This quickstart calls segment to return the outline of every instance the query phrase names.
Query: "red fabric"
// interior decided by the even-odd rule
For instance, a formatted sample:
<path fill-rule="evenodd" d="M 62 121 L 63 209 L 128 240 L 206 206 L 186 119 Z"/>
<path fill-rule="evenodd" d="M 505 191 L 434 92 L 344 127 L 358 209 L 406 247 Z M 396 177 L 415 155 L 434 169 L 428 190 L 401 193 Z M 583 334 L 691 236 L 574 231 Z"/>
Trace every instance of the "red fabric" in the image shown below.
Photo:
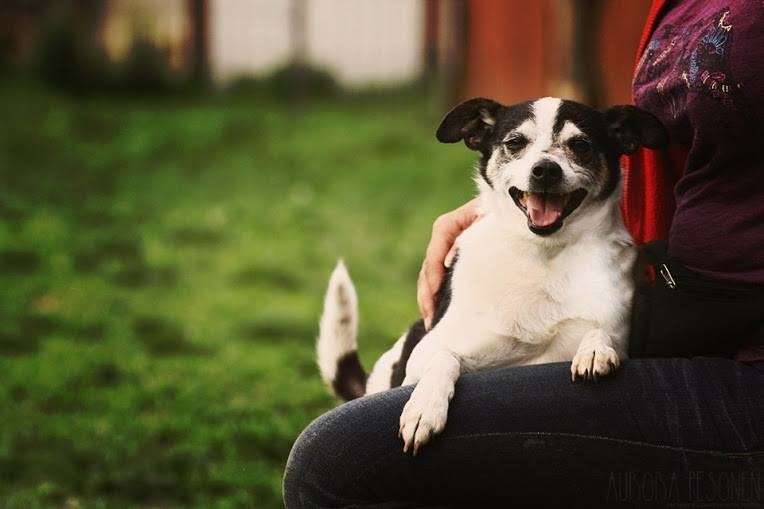
<path fill-rule="evenodd" d="M 624 171 L 624 193 L 622 205 L 622 212 L 626 226 L 638 244 L 642 244 L 657 239 L 667 239 L 675 207 L 673 190 L 684 168 L 688 150 L 681 146 L 672 144 L 666 150 L 658 151 L 640 148 L 632 156 L 625 156 L 622 160 Z M 658 16 L 667 0 L 653 0 L 641 38 L 637 54 L 635 68 L 638 64 L 642 54 L 646 47 Z"/>
<path fill-rule="evenodd" d="M 624 194 L 622 204 L 622 211 L 626 227 L 639 245 L 658 239 L 667 239 L 675 209 L 674 186 L 682 174 L 688 151 L 685 147 L 673 144 L 663 151 L 656 151 L 648 149 L 638 149 L 633 155 L 625 157 L 623 161 L 624 173 Z"/>

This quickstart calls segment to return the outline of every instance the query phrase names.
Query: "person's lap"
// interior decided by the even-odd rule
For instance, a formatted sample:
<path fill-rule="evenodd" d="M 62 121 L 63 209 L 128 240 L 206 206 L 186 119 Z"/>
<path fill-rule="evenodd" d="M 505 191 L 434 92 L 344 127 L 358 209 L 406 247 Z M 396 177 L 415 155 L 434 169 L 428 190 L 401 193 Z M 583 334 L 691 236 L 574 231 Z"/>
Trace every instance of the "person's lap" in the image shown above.
<path fill-rule="evenodd" d="M 415 457 L 402 454 L 402 442 L 397 436 L 399 415 L 410 394 L 410 386 L 352 401 L 321 416 L 304 431 L 292 450 L 283 482 L 287 507 L 344 507 L 499 506 L 526 501 L 646 504 L 708 502 L 761 502 L 760 478 L 764 456 L 764 402 L 760 392 L 764 382 L 764 364 L 750 365 L 722 359 L 628 360 L 614 376 L 595 383 L 571 383 L 568 363 L 510 368 L 466 375 L 458 381 L 445 430 Z"/>

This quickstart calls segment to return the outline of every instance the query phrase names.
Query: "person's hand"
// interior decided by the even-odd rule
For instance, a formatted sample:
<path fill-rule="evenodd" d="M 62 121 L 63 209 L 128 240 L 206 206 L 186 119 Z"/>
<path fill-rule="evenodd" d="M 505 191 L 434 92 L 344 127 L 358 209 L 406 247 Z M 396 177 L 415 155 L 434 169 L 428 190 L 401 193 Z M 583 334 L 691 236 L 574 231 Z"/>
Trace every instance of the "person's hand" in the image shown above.
<path fill-rule="evenodd" d="M 460 207 L 437 218 L 433 224 L 432 235 L 426 250 L 425 258 L 420 271 L 417 283 L 417 299 L 421 314 L 427 331 L 431 328 L 435 310 L 435 296 L 442 282 L 445 272 L 445 268 L 450 266 L 455 254 L 456 247 L 455 242 L 460 233 L 469 227 L 477 218 L 478 199 L 475 198 Z"/>

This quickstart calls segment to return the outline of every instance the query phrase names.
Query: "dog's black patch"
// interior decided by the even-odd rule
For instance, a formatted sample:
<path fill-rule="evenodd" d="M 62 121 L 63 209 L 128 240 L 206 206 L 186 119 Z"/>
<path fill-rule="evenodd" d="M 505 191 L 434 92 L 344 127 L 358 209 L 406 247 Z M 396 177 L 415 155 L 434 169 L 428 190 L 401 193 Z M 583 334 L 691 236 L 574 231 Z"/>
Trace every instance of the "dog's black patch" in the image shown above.
<path fill-rule="evenodd" d="M 394 363 L 392 367 L 391 380 L 391 388 L 400 386 L 405 378 L 406 364 L 415 346 L 417 345 L 427 332 L 424 325 L 424 321 L 421 319 L 411 325 L 406 335 L 399 360 Z"/>
<path fill-rule="evenodd" d="M 501 143 L 504 137 L 508 132 L 513 130 L 520 126 L 525 121 L 534 116 L 533 109 L 533 102 L 530 101 L 502 108 L 500 115 L 497 117 L 495 127 L 493 131 L 493 137 L 491 140 L 494 145 Z"/>
<path fill-rule="evenodd" d="M 413 350 L 427 332 L 424 325 L 424 321 L 421 319 L 411 325 L 406 335 L 399 360 L 394 363 L 392 367 L 391 382 L 391 387 L 396 387 L 400 386 L 405 378 L 406 365 Z M 446 271 L 443 281 L 436 295 L 436 308 L 432 326 L 434 326 L 443 318 L 451 300 L 451 283 L 454 269 L 458 256 L 456 255 L 450 267 Z"/>
<path fill-rule="evenodd" d="M 509 107 L 502 108 L 496 119 L 496 123 L 488 140 L 488 149 L 481 151 L 481 156 L 478 163 L 478 167 L 481 177 L 493 188 L 492 182 L 487 174 L 487 165 L 493 151 L 497 146 L 502 144 L 503 140 L 507 133 L 517 128 L 524 122 L 533 116 L 532 102 L 525 102 Z"/>
<path fill-rule="evenodd" d="M 487 167 L 490 156 L 486 156 L 486 155 L 481 153 L 481 154 L 478 160 L 477 166 L 479 173 L 483 179 L 487 182 L 489 186 L 493 187 L 492 181 L 490 179 L 487 174 Z"/>
<path fill-rule="evenodd" d="M 507 107 L 490 100 L 478 98 L 466 101 L 458 105 L 447 114 L 438 128 L 436 135 L 438 140 L 445 143 L 453 143 L 463 140 L 468 148 L 478 151 L 480 155 L 478 162 L 478 170 L 481 176 L 492 187 L 492 183 L 487 174 L 487 164 L 496 145 L 501 144 L 506 133 L 514 129 L 532 116 L 532 102 L 521 103 L 513 106 Z M 483 113 L 490 115 L 493 125 L 487 124 L 482 118 Z"/>
<path fill-rule="evenodd" d="M 568 100 L 563 100 L 558 109 L 557 114 L 553 128 L 553 133 L 555 136 L 560 133 L 566 121 L 570 121 L 590 138 L 593 143 L 607 139 L 607 133 L 605 123 L 605 117 L 602 112 L 591 107 L 583 104 Z"/>
<path fill-rule="evenodd" d="M 335 393 L 340 396 L 343 400 L 348 401 L 363 396 L 365 392 L 366 382 L 366 374 L 360 362 L 357 352 L 355 350 L 345 354 L 338 359 L 336 374 L 332 384 Z"/>
<path fill-rule="evenodd" d="M 618 105 L 607 109 L 604 113 L 609 138 L 613 148 L 621 154 L 631 154 L 640 146 L 654 149 L 663 148 L 668 144 L 668 132 L 660 120 L 651 113 L 640 108 L 630 105 Z"/>
<path fill-rule="evenodd" d="M 555 136 L 561 131 L 566 121 L 570 121 L 584 133 L 592 144 L 592 154 L 603 154 L 607 165 L 592 164 L 592 161 L 578 161 L 581 165 L 586 167 L 596 175 L 603 183 L 602 191 L 595 197 L 600 200 L 607 198 L 616 188 L 621 176 L 619 160 L 622 154 L 631 154 L 640 146 L 651 148 L 662 148 L 667 144 L 668 136 L 666 129 L 657 118 L 645 110 L 629 105 L 611 107 L 603 112 L 573 101 L 564 100 L 558 110 L 553 129 Z M 603 170 L 606 174 L 602 175 Z"/>
<path fill-rule="evenodd" d="M 490 140 L 495 130 L 496 119 L 506 107 L 495 101 L 483 98 L 474 98 L 461 103 L 448 112 L 439 125 L 436 131 L 436 138 L 442 143 L 455 143 L 462 140 L 469 149 L 485 152 L 491 148 Z"/>
<path fill-rule="evenodd" d="M 563 100 L 558 110 L 553 128 L 553 132 L 556 137 L 563 128 L 566 121 L 569 121 L 585 134 L 592 145 L 592 156 L 587 161 L 576 161 L 582 166 L 592 172 L 597 179 L 603 183 L 602 190 L 595 198 L 601 200 L 607 198 L 615 189 L 620 179 L 619 154 L 614 151 L 612 146 L 609 142 L 605 114 L 600 111 L 573 101 Z M 597 154 L 605 154 L 606 168 L 596 163 Z"/>

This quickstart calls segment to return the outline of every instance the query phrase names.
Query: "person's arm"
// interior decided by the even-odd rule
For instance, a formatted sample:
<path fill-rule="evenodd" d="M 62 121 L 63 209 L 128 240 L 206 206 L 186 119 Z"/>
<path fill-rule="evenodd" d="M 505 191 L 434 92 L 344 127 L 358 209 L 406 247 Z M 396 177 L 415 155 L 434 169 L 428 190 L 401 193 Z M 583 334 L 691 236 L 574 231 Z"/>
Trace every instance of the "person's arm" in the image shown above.
<path fill-rule="evenodd" d="M 432 235 L 426 250 L 425 258 L 420 271 L 417 284 L 417 299 L 421 314 L 427 330 L 431 329 L 435 308 L 435 296 L 440 286 L 444 276 L 446 267 L 450 265 L 454 254 L 455 242 L 460 233 L 470 226 L 477 218 L 477 209 L 478 199 L 475 198 L 460 207 L 437 218 L 433 224 Z"/>

